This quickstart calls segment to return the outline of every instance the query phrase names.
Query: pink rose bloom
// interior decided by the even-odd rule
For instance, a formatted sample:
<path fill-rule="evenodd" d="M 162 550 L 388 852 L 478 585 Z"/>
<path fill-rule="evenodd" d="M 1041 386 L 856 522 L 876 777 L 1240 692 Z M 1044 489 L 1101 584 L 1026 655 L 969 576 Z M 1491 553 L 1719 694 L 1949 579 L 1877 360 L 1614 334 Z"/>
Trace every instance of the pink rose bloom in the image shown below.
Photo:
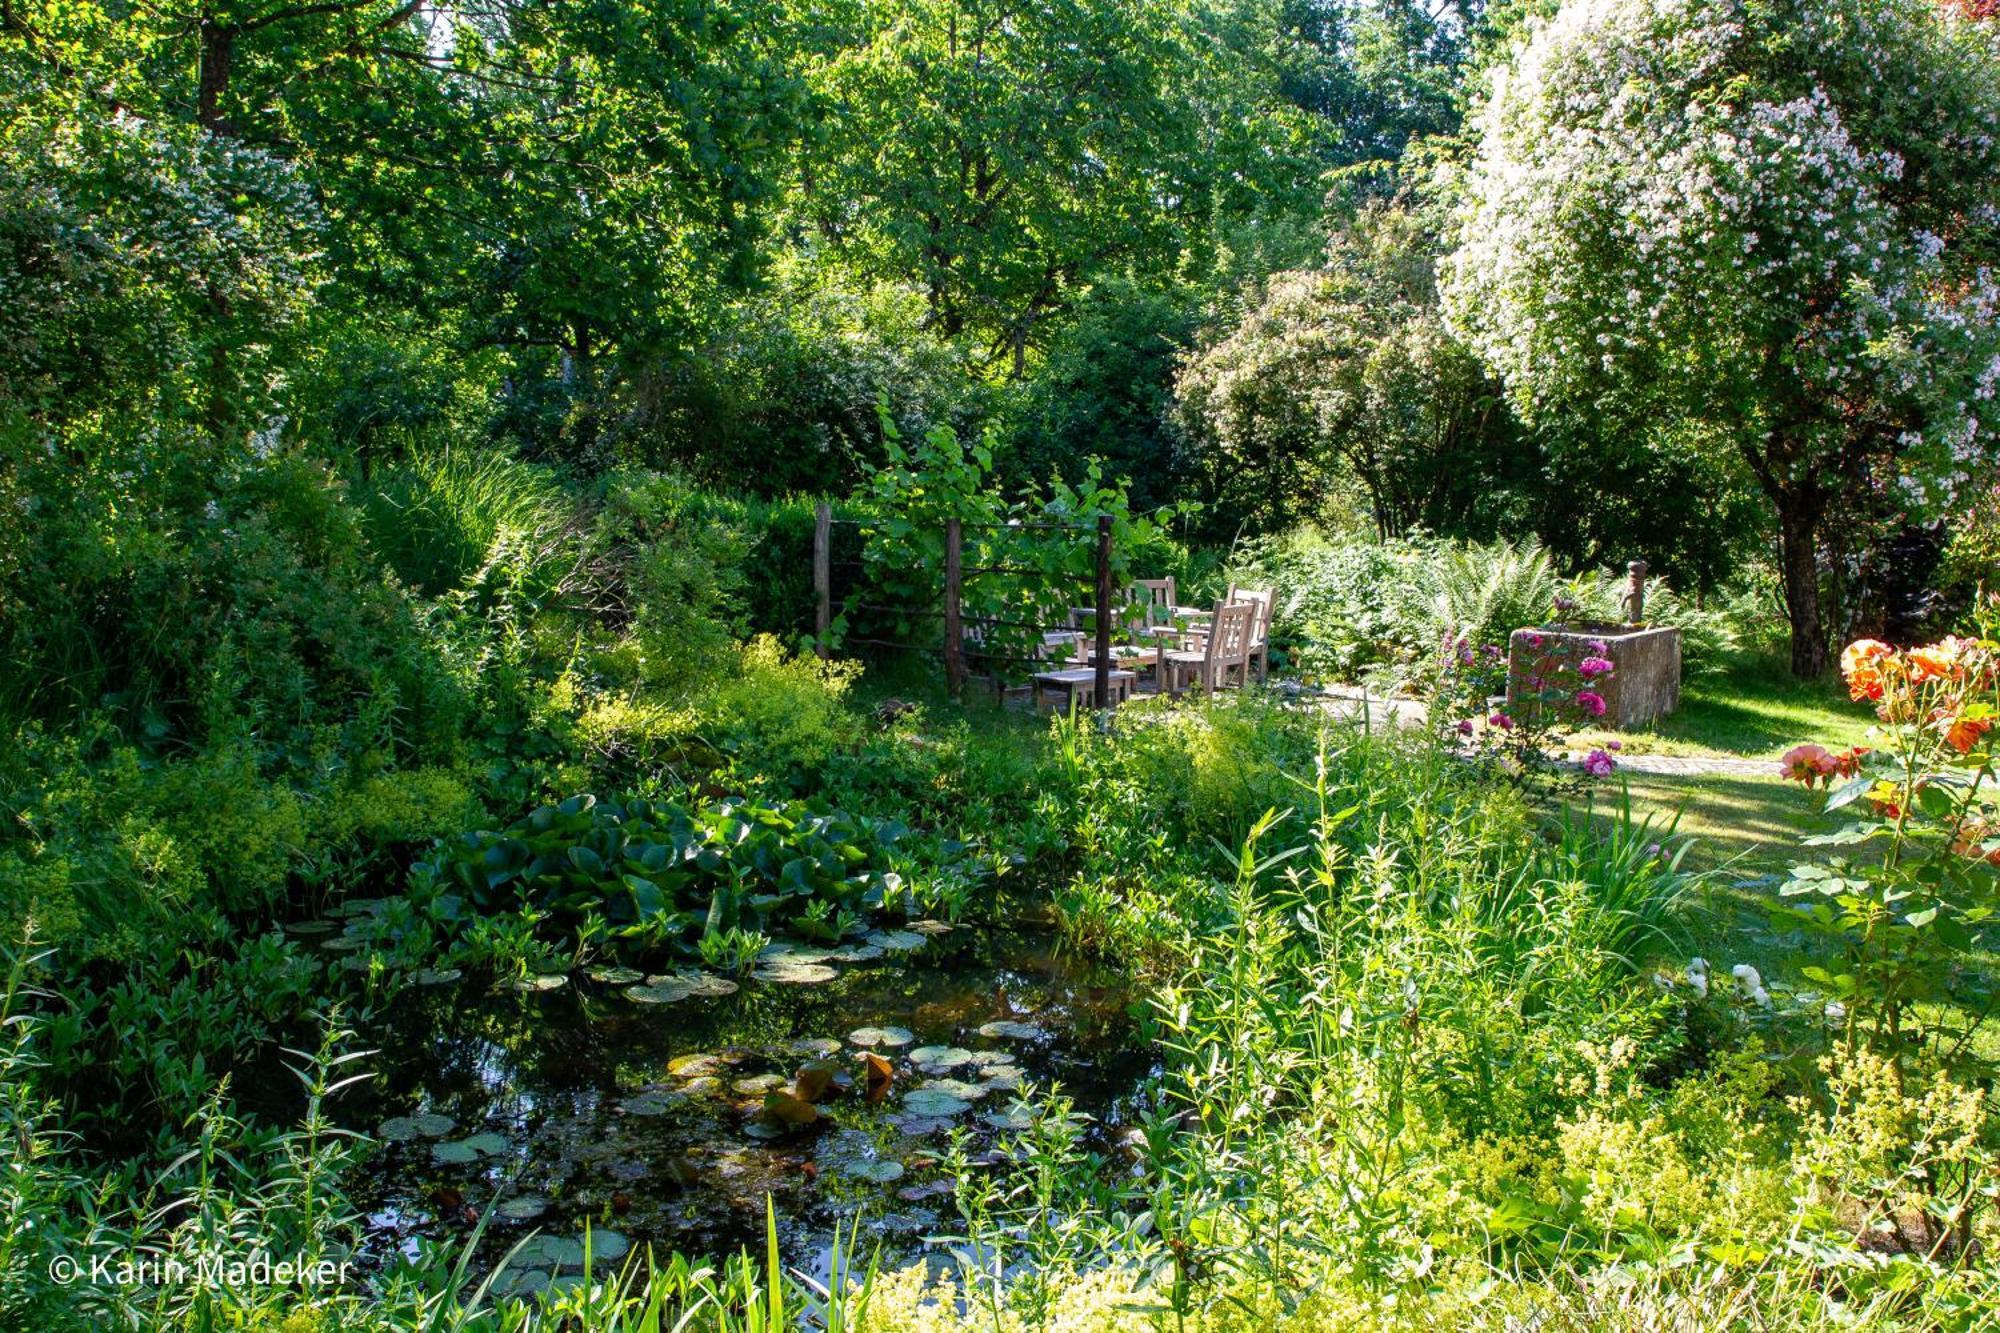
<path fill-rule="evenodd" d="M 1528 646 L 1533 649 L 1540 649 L 1544 643 L 1543 635 L 1532 633 L 1527 636 Z"/>
<path fill-rule="evenodd" d="M 1591 640 L 1587 645 L 1588 652 L 1594 657 L 1604 657 L 1608 655 L 1608 645 L 1602 640 Z"/>
<path fill-rule="evenodd" d="M 1612 672 L 1615 665 L 1605 657 L 1593 655 L 1583 659 L 1579 665 L 1580 672 L 1587 677 L 1592 677 L 1606 674 Z"/>
<path fill-rule="evenodd" d="M 1618 740 L 1614 739 L 1607 742 L 1605 748 L 1614 752 L 1622 750 L 1622 742 Z"/>
<path fill-rule="evenodd" d="M 1576 694 L 1576 704 L 1593 717 L 1602 717 L 1607 712 L 1607 703 L 1601 695 L 1593 691 L 1585 690 Z"/>
<path fill-rule="evenodd" d="M 1796 746 L 1785 753 L 1780 762 L 1780 775 L 1786 779 L 1800 782 L 1809 787 L 1819 782 L 1828 781 L 1839 769 L 1839 760 L 1822 746 L 1809 743 Z"/>
<path fill-rule="evenodd" d="M 1470 736 L 1474 733 L 1475 725 L 1471 719 L 1463 719 L 1457 725 L 1457 729 L 1462 736 Z"/>
<path fill-rule="evenodd" d="M 1495 713 L 1488 718 L 1489 725 L 1503 731 L 1510 731 L 1514 724 L 1510 716 L 1504 713 Z"/>
<path fill-rule="evenodd" d="M 1593 749 L 1582 761 L 1583 770 L 1592 777 L 1607 777 L 1616 770 L 1616 762 L 1609 753 L 1602 749 Z"/>

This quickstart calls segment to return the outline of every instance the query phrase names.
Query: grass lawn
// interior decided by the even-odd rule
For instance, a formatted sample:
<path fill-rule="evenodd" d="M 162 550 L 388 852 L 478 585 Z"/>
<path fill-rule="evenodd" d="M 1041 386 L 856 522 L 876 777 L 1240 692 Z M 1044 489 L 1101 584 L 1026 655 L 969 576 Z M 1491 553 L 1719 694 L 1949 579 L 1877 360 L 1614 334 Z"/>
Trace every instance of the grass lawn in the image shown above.
<path fill-rule="evenodd" d="M 1778 777 L 1723 775 L 1661 775 L 1630 773 L 1624 779 L 1635 818 L 1648 817 L 1663 830 L 1673 823 L 1675 837 L 1694 840 L 1685 862 L 1692 868 L 1711 869 L 1726 867 L 1749 875 L 1787 866 L 1797 857 L 1801 838 L 1839 827 L 1840 819 L 1819 814 L 1820 797 Z"/>
<path fill-rule="evenodd" d="M 1770 658 L 1743 656 L 1729 659 L 1721 669 L 1684 681 L 1680 709 L 1646 730 L 1624 733 L 1590 732 L 1578 737 L 1580 743 L 1598 743 L 1616 736 L 1630 753 L 1692 756 L 1777 757 L 1792 746 L 1808 739 L 1832 747 L 1862 744 L 1873 716 L 1870 710 L 1850 702 L 1836 678 L 1809 683 L 1792 678 L 1783 663 Z"/>

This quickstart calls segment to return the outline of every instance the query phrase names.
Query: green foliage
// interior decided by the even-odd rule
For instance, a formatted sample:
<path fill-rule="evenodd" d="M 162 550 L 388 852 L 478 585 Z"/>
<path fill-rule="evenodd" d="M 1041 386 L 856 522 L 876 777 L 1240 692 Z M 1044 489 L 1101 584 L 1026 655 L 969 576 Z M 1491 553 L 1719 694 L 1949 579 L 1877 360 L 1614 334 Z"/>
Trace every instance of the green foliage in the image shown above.
<path fill-rule="evenodd" d="M 840 46 L 814 71 L 814 85 L 830 105 L 830 152 L 802 206 L 849 262 L 876 277 L 913 282 L 922 291 L 930 320 L 947 336 L 972 335 L 1018 379 L 1029 357 L 1100 279 L 1122 272 L 1156 278 L 1205 246 L 1211 216 L 1254 214 L 1266 194 L 1304 181 L 1296 119 L 1262 93 L 1261 70 L 1204 40 L 1201 7 L 1124 0 L 1019 8 L 958 0 L 900 0 L 850 11 Z"/>
<path fill-rule="evenodd" d="M 2000 60 L 1988 29 L 1919 0 L 1737 6 L 1718 0 L 1663 12 L 1646 2 L 1566 9 L 1530 31 L 1477 117 L 1478 149 L 1465 178 L 1460 247 L 1449 264 L 1446 301 L 1454 323 L 1532 421 L 1615 461 L 1610 472 L 1646 471 L 1633 457 L 1663 446 L 1702 454 L 1701 483 L 1737 474 L 1758 489 L 1777 523 L 1797 674 L 1816 677 L 1826 665 L 1817 565 L 1828 528 L 1847 509 L 1886 501 L 1911 519 L 1948 512 L 1962 487 L 1989 475 L 1996 432 L 1993 262 L 2000 253 Z"/>
<path fill-rule="evenodd" d="M 769 497 L 795 492 L 836 493 L 849 490 L 885 460 L 878 403 L 905 435 L 920 435 L 939 422 L 970 431 L 994 409 L 993 392 L 979 380 L 965 350 L 926 323 L 921 298 L 908 286 L 885 282 L 865 286 L 801 263 L 783 265 L 773 285 L 726 312 L 709 341 L 689 355 L 652 366 L 635 389 L 633 417 L 620 429 L 623 450 L 651 461 L 662 461 L 725 493 Z"/>
<path fill-rule="evenodd" d="M 806 653 L 789 653 L 771 636 L 758 636 L 740 651 L 740 672 L 721 681 L 707 700 L 711 734 L 746 774 L 778 780 L 795 780 L 822 765 L 852 732 L 854 723 L 841 701 L 859 672 L 853 662 L 822 661 Z"/>
<path fill-rule="evenodd" d="M 545 547 L 560 542 L 570 521 L 570 502 L 552 473 L 491 451 L 444 449 L 377 472 L 355 489 L 363 527 L 372 550 L 403 580 L 421 592 L 434 597 L 460 588 L 509 549 Z"/>
<path fill-rule="evenodd" d="M 1085 469 L 1095 460 L 1109 478 L 1128 480 L 1132 505 L 1144 513 L 1194 494 L 1195 460 L 1172 417 L 1172 380 L 1180 351 L 1197 333 L 1199 292 L 1183 287 L 1159 293 L 1128 282 L 1106 282 L 1093 291 L 1092 299 L 1052 341 L 1045 362 L 1016 405 L 998 466 L 1009 481 L 1023 483 L 1054 475 L 1080 485 Z"/>
<path fill-rule="evenodd" d="M 1042 644 L 1042 632 L 1069 627 L 1074 609 L 1094 602 L 1099 518 L 1110 519 L 1112 586 L 1122 589 L 1141 570 L 1154 569 L 1172 553 L 1166 529 L 1176 515 L 1171 508 L 1144 515 L 1132 513 L 1124 483 L 1106 484 L 1098 461 L 1091 460 L 1078 487 L 1054 476 L 1045 492 L 1031 486 L 1010 502 L 996 483 L 993 441 L 986 439 L 967 449 L 948 428 L 938 427 L 906 451 L 894 429 L 885 429 L 891 463 L 873 475 L 862 508 L 864 585 L 874 611 L 840 612 L 830 630 L 835 647 L 854 624 L 884 623 L 890 641 L 917 647 L 935 638 L 941 619 L 947 521 L 961 523 L 961 568 L 975 571 L 961 579 L 962 620 L 979 646 L 981 666 L 1015 679 Z"/>
<path fill-rule="evenodd" d="M 1214 512 L 1258 532 L 1314 518 L 1332 493 L 1350 487 L 1363 493 L 1378 533 L 1389 537 L 1419 524 L 1453 532 L 1499 510 L 1491 490 L 1524 481 L 1513 425 L 1497 386 L 1444 327 L 1432 268 L 1439 244 L 1414 206 L 1370 203 L 1335 233 L 1323 267 L 1271 275 L 1240 320 L 1220 330 L 1185 361 L 1176 383 L 1180 415 L 1200 451 L 1206 498 Z"/>
<path fill-rule="evenodd" d="M 444 844 L 418 875 L 437 889 L 430 906 L 445 922 L 464 909 L 483 912 L 524 908 L 562 928 L 585 922 L 587 934 L 635 957 L 694 946 L 698 935 L 720 935 L 733 930 L 787 931 L 830 940 L 861 929 L 870 913 L 899 901 L 903 880 L 889 865 L 901 827 L 798 804 L 774 805 L 739 799 L 693 809 L 663 803 L 601 801 L 586 795 L 540 808 L 504 829 L 465 834 Z"/>

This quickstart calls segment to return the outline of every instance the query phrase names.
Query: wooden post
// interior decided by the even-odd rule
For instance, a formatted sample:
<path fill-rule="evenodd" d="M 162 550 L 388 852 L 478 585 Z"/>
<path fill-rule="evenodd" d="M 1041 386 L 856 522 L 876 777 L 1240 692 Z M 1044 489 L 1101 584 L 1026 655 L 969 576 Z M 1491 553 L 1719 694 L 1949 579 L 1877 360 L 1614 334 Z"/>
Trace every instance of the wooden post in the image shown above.
<path fill-rule="evenodd" d="M 1100 514 L 1097 525 L 1095 636 L 1096 658 L 1094 688 L 1097 707 L 1101 710 L 1110 708 L 1109 691 L 1111 665 L 1112 543 L 1112 522 L 1110 514 Z"/>
<path fill-rule="evenodd" d="M 962 521 L 956 516 L 946 519 L 943 585 L 944 657 L 948 688 L 954 697 L 959 694 L 964 679 L 963 640 L 961 613 L 962 546 Z"/>
<path fill-rule="evenodd" d="M 1629 589 L 1625 599 L 1627 605 L 1628 623 L 1635 624 L 1644 623 L 1645 583 L 1648 567 L 1644 560 L 1635 560 L 1628 564 Z"/>
<path fill-rule="evenodd" d="M 831 510 L 829 501 L 821 501 L 816 505 L 812 568 L 813 585 L 816 599 L 815 620 L 815 652 L 823 659 L 829 655 L 827 640 L 830 628 L 830 536 Z"/>

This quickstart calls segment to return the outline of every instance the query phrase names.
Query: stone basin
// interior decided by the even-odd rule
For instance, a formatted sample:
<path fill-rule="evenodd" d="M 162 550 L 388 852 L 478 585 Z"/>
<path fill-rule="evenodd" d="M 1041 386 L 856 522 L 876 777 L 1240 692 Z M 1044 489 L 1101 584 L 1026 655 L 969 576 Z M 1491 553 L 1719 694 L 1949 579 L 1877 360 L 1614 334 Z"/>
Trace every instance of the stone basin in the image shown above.
<path fill-rule="evenodd" d="M 1615 670 L 1596 687 L 1608 706 L 1599 725 L 1619 729 L 1639 728 L 1675 710 L 1679 703 L 1681 674 L 1681 630 L 1671 627 L 1576 624 L 1522 628 L 1511 633 L 1509 646 L 1508 705 L 1512 711 L 1540 706 L 1536 691 L 1528 687 L 1534 676 L 1549 676 L 1560 663 L 1573 666 L 1590 653 L 1590 644 L 1601 643 Z"/>

